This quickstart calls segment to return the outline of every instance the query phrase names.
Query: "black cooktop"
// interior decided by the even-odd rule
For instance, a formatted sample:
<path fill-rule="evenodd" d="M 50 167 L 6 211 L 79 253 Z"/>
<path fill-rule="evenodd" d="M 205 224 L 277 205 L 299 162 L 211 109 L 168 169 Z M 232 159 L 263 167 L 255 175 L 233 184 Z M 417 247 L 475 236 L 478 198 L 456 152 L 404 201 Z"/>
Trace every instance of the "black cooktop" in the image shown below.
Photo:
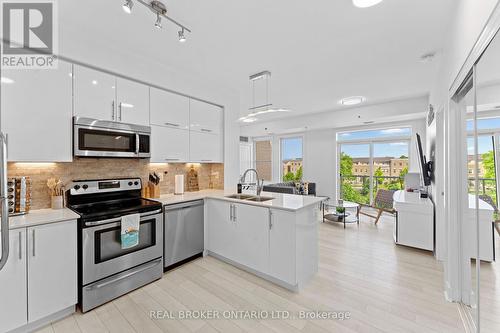
<path fill-rule="evenodd" d="M 114 218 L 129 214 L 139 213 L 143 213 L 160 209 L 162 208 L 162 204 L 152 200 L 141 198 L 128 198 L 126 199 L 120 199 L 79 204 L 69 205 L 70 208 L 77 213 L 86 221 L 95 221 Z"/>

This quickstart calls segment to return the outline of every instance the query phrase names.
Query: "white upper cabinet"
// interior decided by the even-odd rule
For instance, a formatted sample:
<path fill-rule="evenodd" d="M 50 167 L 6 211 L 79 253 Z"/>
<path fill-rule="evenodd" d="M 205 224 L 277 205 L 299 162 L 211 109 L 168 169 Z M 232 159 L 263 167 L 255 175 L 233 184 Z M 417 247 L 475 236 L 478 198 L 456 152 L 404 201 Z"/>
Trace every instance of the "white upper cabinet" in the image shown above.
<path fill-rule="evenodd" d="M 220 134 L 202 133 L 194 131 L 191 131 L 189 144 L 190 150 L 190 162 L 213 163 L 220 163 L 223 161 L 222 154 L 222 138 Z"/>
<path fill-rule="evenodd" d="M 162 126 L 166 126 L 181 129 L 189 129 L 189 98 L 152 87 L 150 89 L 150 110 L 151 124 Z"/>
<path fill-rule="evenodd" d="M 115 76 L 81 66 L 74 65 L 74 115 L 102 120 L 117 121 L 116 116 L 116 81 Z"/>
<path fill-rule="evenodd" d="M 132 81 L 120 78 L 116 78 L 116 84 L 117 94 L 116 92 L 117 121 L 127 123 L 149 126 L 150 122 L 149 117 L 149 87 L 145 85 Z"/>
<path fill-rule="evenodd" d="M 151 125 L 151 162 L 162 163 L 172 163 L 189 162 L 189 142 L 190 138 L 188 130 L 179 129 L 153 125 Z"/>
<path fill-rule="evenodd" d="M 24 70 L 2 70 L 2 77 L 6 78 L 1 85 L 1 130 L 8 135 L 8 160 L 23 162 L 63 162 L 72 161 L 72 65 L 59 60 L 58 69 Z"/>
<path fill-rule="evenodd" d="M 128 80 L 116 77 L 112 75 L 81 66 L 74 65 L 74 115 L 79 116 L 98 119 L 143 125 L 149 126 L 149 87 L 145 85 Z"/>
<path fill-rule="evenodd" d="M 222 131 L 222 109 L 216 106 L 196 100 L 192 99 L 190 101 L 190 130 L 205 133 L 220 134 Z"/>
<path fill-rule="evenodd" d="M 0 332 L 7 332 L 27 324 L 27 316 L 26 312 L 27 306 L 27 293 L 26 270 L 26 232 L 24 228 L 19 230 L 10 230 L 10 236 L 9 257 L 7 263 L 0 272 Z"/>

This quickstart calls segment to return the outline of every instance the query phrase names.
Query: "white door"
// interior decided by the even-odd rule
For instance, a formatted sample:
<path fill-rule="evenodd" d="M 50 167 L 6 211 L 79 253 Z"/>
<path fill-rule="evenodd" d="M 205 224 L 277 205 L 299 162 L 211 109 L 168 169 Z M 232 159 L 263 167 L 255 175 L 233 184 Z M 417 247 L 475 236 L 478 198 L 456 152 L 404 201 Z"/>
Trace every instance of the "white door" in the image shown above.
<path fill-rule="evenodd" d="M 280 210 L 270 210 L 271 216 L 271 225 L 269 233 L 270 240 L 269 261 L 269 275 L 293 285 L 296 285 L 296 259 L 295 252 L 296 248 L 295 243 L 296 239 L 295 226 L 295 214 L 293 213 Z"/>
<path fill-rule="evenodd" d="M 207 217 L 208 233 L 207 246 L 208 250 L 229 259 L 234 260 L 236 259 L 235 254 L 235 246 L 237 245 L 235 242 L 235 227 L 231 219 L 232 203 L 218 200 L 207 200 Z"/>
<path fill-rule="evenodd" d="M 63 162 L 72 161 L 72 80 L 71 75 L 72 65 L 60 60 L 58 69 L 24 70 L 2 70 L 3 81 L 1 85 L 1 121 L 2 131 L 8 135 L 8 160 L 24 162 L 52 162 L 56 161 Z"/>
<path fill-rule="evenodd" d="M 117 120 L 120 122 L 149 126 L 149 87 L 143 84 L 120 78 L 116 78 L 117 96 Z"/>
<path fill-rule="evenodd" d="M 77 221 L 69 221 L 28 228 L 28 300 L 28 320 L 32 322 L 77 304 Z"/>
<path fill-rule="evenodd" d="M 245 204 L 235 204 L 234 214 L 235 216 L 234 222 L 236 229 L 236 236 L 234 237 L 235 245 L 233 250 L 235 254 L 237 262 L 261 272 L 268 272 L 269 264 L 269 209 Z"/>
<path fill-rule="evenodd" d="M 197 100 L 191 99 L 190 102 L 190 130 L 206 133 L 216 133 L 218 134 L 222 132 L 222 108 L 206 103 Z"/>
<path fill-rule="evenodd" d="M 102 120 L 117 120 L 116 109 L 117 111 L 116 98 L 116 80 L 115 76 L 88 68 L 82 66 L 74 65 L 74 115 Z"/>
<path fill-rule="evenodd" d="M 190 162 L 215 163 L 222 162 L 222 142 L 221 135 L 217 134 L 197 132 L 192 130 L 190 133 Z"/>
<path fill-rule="evenodd" d="M 10 230 L 10 253 L 9 258 L 6 264 L 0 272 L 0 332 L 6 332 L 27 324 L 27 296 L 26 273 L 26 229 Z"/>
<path fill-rule="evenodd" d="M 240 142 L 240 175 L 244 175 L 242 174 L 248 169 L 253 168 L 252 157 L 252 144 L 248 143 L 244 143 Z"/>
<path fill-rule="evenodd" d="M 187 130 L 151 125 L 151 162 L 164 163 L 176 163 L 189 161 L 189 131 Z"/>
<path fill-rule="evenodd" d="M 189 129 L 189 98 L 152 87 L 150 89 L 150 110 L 151 124 L 162 126 L 166 126 L 181 129 Z"/>

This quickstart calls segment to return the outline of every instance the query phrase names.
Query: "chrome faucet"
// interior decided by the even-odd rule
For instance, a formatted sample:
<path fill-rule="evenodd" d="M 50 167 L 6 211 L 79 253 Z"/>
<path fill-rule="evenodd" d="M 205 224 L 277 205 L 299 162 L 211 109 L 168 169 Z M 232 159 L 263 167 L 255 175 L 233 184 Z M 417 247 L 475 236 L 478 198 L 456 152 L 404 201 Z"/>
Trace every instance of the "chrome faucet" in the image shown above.
<path fill-rule="evenodd" d="M 245 183 L 245 179 L 248 172 L 252 171 L 255 173 L 257 181 L 257 188 L 256 192 L 257 196 L 260 196 L 263 186 L 264 180 L 263 178 L 259 184 L 259 178 L 258 173 L 256 169 L 251 168 L 246 170 L 241 177 L 240 181 L 242 184 Z"/>

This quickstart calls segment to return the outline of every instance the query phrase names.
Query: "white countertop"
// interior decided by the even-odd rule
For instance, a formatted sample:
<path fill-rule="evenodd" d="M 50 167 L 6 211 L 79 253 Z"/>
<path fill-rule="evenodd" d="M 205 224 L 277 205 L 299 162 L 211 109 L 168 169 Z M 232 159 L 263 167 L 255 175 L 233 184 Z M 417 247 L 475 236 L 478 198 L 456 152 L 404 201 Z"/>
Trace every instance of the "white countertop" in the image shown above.
<path fill-rule="evenodd" d="M 245 200 L 227 198 L 224 196 L 234 194 L 235 192 L 220 190 L 203 190 L 196 192 L 187 192 L 182 195 L 177 195 L 171 194 L 163 195 L 158 199 L 153 199 L 161 202 L 166 205 L 208 198 L 221 200 L 244 204 L 269 208 L 273 208 L 291 211 L 296 211 L 309 206 L 317 204 L 325 200 L 325 197 L 304 196 L 300 195 L 285 194 L 269 192 L 262 192 L 260 196 L 267 197 L 272 197 L 275 199 L 262 202 L 256 202 Z"/>
<path fill-rule="evenodd" d="M 394 202 L 395 205 L 402 204 L 420 205 L 431 206 L 433 207 L 433 204 L 430 198 L 420 198 L 420 194 L 414 193 L 409 193 L 403 190 L 398 190 L 393 194 L 393 198 Z"/>
<path fill-rule="evenodd" d="M 16 216 L 9 217 L 9 229 L 15 229 L 29 227 L 39 225 L 52 223 L 65 221 L 78 219 L 79 215 L 69 209 L 65 208 L 64 209 L 52 210 L 54 209 L 49 209 L 31 210 L 28 214 Z"/>

